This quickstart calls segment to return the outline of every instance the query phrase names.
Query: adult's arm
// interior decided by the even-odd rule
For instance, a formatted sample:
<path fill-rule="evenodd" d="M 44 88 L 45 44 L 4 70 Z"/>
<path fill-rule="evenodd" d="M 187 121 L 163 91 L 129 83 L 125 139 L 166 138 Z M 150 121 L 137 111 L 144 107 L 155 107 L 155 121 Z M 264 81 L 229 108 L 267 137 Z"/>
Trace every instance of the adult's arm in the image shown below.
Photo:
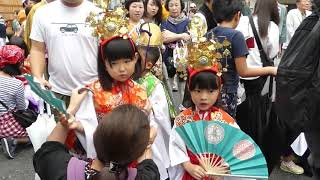
<path fill-rule="evenodd" d="M 168 30 L 164 30 L 162 33 L 163 42 L 165 43 L 169 43 L 182 40 L 188 40 L 190 39 L 190 35 L 186 33 L 179 34 L 172 32 Z"/>
<path fill-rule="evenodd" d="M 30 60 L 31 68 L 32 75 L 38 79 L 39 80 L 41 80 L 45 70 L 46 65 L 45 58 L 45 44 L 46 43 L 33 40 L 32 41 L 32 45 L 30 54 L 31 56 Z"/>
<path fill-rule="evenodd" d="M 246 58 L 244 55 L 243 57 L 241 57 L 235 58 L 235 62 L 237 71 L 238 73 L 241 77 L 253 77 L 257 76 L 272 75 L 276 75 L 277 73 L 277 67 L 273 67 L 271 66 L 267 67 L 255 68 L 251 68 L 247 67 Z"/>

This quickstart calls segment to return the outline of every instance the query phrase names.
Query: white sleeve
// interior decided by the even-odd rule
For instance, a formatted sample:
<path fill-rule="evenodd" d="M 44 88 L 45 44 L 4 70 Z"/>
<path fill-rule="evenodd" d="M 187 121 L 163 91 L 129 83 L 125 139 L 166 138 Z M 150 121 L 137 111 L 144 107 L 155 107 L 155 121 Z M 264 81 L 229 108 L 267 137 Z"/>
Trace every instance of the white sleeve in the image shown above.
<path fill-rule="evenodd" d="M 292 10 L 287 14 L 286 24 L 287 28 L 287 43 L 289 43 L 291 39 L 295 32 L 294 23 L 294 14 Z"/>
<path fill-rule="evenodd" d="M 267 53 L 270 59 L 276 57 L 279 51 L 279 43 L 280 45 L 279 36 L 279 29 L 277 25 L 275 23 L 271 22 L 268 30 L 268 34 L 267 39 L 268 37 L 267 46 Z"/>
<path fill-rule="evenodd" d="M 163 87 L 161 83 L 159 83 L 155 88 L 152 93 L 149 97 L 150 103 L 152 104 L 153 110 L 152 116 L 150 116 L 150 120 L 152 121 L 153 120 L 158 126 L 158 127 L 162 129 L 165 136 L 169 137 L 171 129 L 171 125 L 169 111 L 168 103 L 167 101 L 165 92 Z"/>
<path fill-rule="evenodd" d="M 32 23 L 32 27 L 30 35 L 30 39 L 40 42 L 44 42 L 45 40 L 45 30 L 44 21 L 42 17 L 42 8 L 39 8 L 35 13 L 33 17 Z"/>
<path fill-rule="evenodd" d="M 87 153 L 87 157 L 90 158 L 95 158 L 96 156 L 96 152 L 94 146 L 93 139 L 93 135 L 98 125 L 98 122 L 94 106 L 92 94 L 90 92 L 86 98 L 85 98 L 81 104 L 79 109 L 75 115 L 76 120 L 80 121 L 84 129 L 85 133 L 85 134 L 80 133 L 76 133 L 77 136 L 79 140 L 85 149 Z"/>
<path fill-rule="evenodd" d="M 180 136 L 175 130 L 176 126 L 174 126 L 171 131 L 169 145 L 169 154 L 171 162 L 171 165 L 172 167 L 180 164 L 184 162 L 190 161 L 190 159 L 187 154 L 187 151 L 186 146 L 184 142 Z"/>
<path fill-rule="evenodd" d="M 241 16 L 238 26 L 237 25 L 236 30 L 240 31 L 243 35 L 245 39 L 246 40 L 251 37 L 250 34 L 251 27 L 250 25 L 248 16 Z"/>

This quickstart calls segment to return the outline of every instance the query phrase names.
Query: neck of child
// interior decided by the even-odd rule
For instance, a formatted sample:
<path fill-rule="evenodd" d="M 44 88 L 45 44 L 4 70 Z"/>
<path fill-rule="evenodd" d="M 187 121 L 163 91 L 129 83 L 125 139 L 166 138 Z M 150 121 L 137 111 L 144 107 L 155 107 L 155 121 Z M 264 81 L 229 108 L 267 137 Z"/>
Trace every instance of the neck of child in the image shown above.
<path fill-rule="evenodd" d="M 0 76 L 9 77 L 13 77 L 8 74 L 2 71 L 0 71 Z"/>
<path fill-rule="evenodd" d="M 104 167 L 103 163 L 98 159 L 94 159 L 92 162 L 91 168 L 95 170 L 100 172 Z"/>
<path fill-rule="evenodd" d="M 146 75 L 146 74 L 150 72 L 150 71 L 151 70 L 147 69 L 145 70 L 141 73 L 142 78 L 143 77 Z"/>
<path fill-rule="evenodd" d="M 221 27 L 230 28 L 234 29 L 235 27 L 234 23 L 233 22 L 233 21 L 229 22 L 223 22 L 219 23 L 220 28 Z"/>

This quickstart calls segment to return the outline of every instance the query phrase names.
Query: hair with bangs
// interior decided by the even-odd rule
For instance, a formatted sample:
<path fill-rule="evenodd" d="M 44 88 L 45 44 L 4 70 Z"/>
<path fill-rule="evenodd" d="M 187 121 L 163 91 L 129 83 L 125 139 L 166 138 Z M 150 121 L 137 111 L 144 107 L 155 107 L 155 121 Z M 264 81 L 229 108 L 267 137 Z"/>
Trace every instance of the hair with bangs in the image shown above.
<path fill-rule="evenodd" d="M 204 89 L 215 90 L 220 88 L 221 86 L 221 84 L 219 78 L 215 73 L 208 71 L 202 71 L 204 72 L 200 72 L 194 76 L 190 79 L 189 90 L 192 91 L 196 89 Z"/>
<path fill-rule="evenodd" d="M 155 20 L 155 24 L 160 25 L 160 24 L 162 21 L 162 7 L 161 0 L 145 0 L 144 3 L 144 9 L 145 7 L 144 13 L 144 17 L 147 17 L 148 14 L 147 9 L 147 5 L 149 1 L 154 1 L 154 2 L 158 8 L 158 11 L 156 15 L 154 16 Z"/>
<path fill-rule="evenodd" d="M 121 37 L 113 39 L 112 40 L 103 45 L 103 47 L 100 46 L 97 59 L 98 73 L 99 80 L 102 87 L 105 91 L 111 90 L 112 86 L 113 79 L 107 71 L 104 63 L 108 63 L 112 68 L 111 62 L 116 61 L 120 59 L 133 59 L 135 56 L 136 51 L 135 44 L 131 43 L 129 39 L 124 39 Z M 135 66 L 135 71 L 133 75 L 132 76 L 133 79 L 136 79 L 140 77 L 141 73 L 141 62 L 140 58 L 139 58 Z"/>

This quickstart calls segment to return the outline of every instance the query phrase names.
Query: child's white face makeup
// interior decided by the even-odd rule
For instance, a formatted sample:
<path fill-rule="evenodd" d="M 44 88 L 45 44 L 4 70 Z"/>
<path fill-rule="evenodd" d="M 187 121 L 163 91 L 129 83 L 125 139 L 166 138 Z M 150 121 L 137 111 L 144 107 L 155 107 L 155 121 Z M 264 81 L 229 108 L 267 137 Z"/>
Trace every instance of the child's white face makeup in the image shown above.
<path fill-rule="evenodd" d="M 108 62 L 105 62 L 106 69 L 109 74 L 113 80 L 114 79 L 116 81 L 123 82 L 129 79 L 135 71 L 135 67 L 137 60 L 137 53 L 136 56 L 132 59 L 121 59 L 114 61 L 109 64 Z"/>
<path fill-rule="evenodd" d="M 204 89 L 199 89 L 197 88 L 191 91 L 191 97 L 193 102 L 198 109 L 204 111 L 208 110 L 215 104 L 217 100 L 219 95 L 219 91 L 218 89 L 214 90 Z"/>

